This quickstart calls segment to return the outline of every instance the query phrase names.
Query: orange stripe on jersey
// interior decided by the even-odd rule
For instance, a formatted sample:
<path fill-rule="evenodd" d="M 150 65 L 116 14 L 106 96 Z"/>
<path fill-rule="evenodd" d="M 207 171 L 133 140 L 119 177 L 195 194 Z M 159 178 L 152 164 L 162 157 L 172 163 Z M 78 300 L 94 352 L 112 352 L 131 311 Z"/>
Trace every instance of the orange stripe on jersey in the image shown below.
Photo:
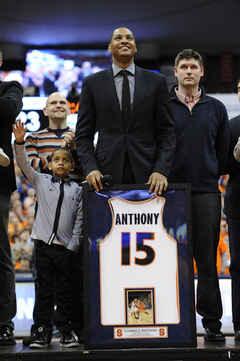
<path fill-rule="evenodd" d="M 44 155 L 48 155 L 52 153 L 57 147 L 53 147 L 49 148 L 51 147 L 48 148 L 38 149 L 38 154 L 42 154 L 47 153 Z"/>
<path fill-rule="evenodd" d="M 44 169 L 47 168 L 47 164 L 45 158 L 42 159 L 42 164 Z"/>
<path fill-rule="evenodd" d="M 38 139 L 38 143 L 48 143 L 48 138 L 43 138 L 45 139 Z M 62 143 L 63 139 L 64 138 L 59 138 L 61 139 L 54 139 L 54 143 Z M 49 142 L 51 142 L 52 144 L 53 139 L 51 138 L 53 137 L 49 138 Z"/>

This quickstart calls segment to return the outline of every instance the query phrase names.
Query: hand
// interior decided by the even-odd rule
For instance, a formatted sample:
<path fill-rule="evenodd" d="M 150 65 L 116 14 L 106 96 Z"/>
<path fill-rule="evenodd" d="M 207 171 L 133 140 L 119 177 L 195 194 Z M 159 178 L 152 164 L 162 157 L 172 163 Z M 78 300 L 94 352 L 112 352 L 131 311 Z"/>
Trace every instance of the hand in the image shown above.
<path fill-rule="evenodd" d="M 153 172 L 150 176 L 148 182 L 145 184 L 150 184 L 149 193 L 150 194 L 154 191 L 155 197 L 158 193 L 158 195 L 162 195 L 161 194 L 164 189 L 165 192 L 168 186 L 167 178 L 162 174 L 158 172 Z"/>
<path fill-rule="evenodd" d="M 75 131 L 71 131 L 67 133 L 64 138 L 62 143 L 62 147 L 66 147 L 67 148 L 71 151 L 75 150 L 76 149 L 75 138 Z"/>
<path fill-rule="evenodd" d="M 100 171 L 96 170 L 94 170 L 87 175 L 86 179 L 89 185 L 93 185 L 96 191 L 98 192 L 100 187 L 101 190 L 103 187 L 100 177 L 102 176 L 102 173 Z"/>
<path fill-rule="evenodd" d="M 20 121 L 22 120 L 17 121 L 16 119 L 15 124 L 15 125 L 13 124 L 12 126 L 15 138 L 17 143 L 23 143 L 25 134 L 26 134 L 27 128 L 28 127 L 25 127 L 23 122 Z"/>
<path fill-rule="evenodd" d="M 240 161 L 240 147 L 239 149 L 240 143 L 240 138 L 239 136 L 237 143 L 234 148 L 234 152 L 233 153 L 235 158 L 239 163 Z"/>

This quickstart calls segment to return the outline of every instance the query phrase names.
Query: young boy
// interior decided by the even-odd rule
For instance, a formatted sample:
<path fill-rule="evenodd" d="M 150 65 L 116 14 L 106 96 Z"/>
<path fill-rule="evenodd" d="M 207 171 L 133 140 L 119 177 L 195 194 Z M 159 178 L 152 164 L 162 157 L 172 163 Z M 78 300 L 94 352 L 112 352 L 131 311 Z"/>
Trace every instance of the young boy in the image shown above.
<path fill-rule="evenodd" d="M 57 302 L 57 318 L 56 323 L 60 332 L 60 345 L 64 347 L 73 347 L 80 346 L 72 334 L 72 328 L 70 323 L 70 319 L 72 304 L 72 283 L 73 252 L 77 252 L 82 238 L 82 213 L 81 188 L 74 182 L 70 181 L 68 174 L 74 167 L 73 159 L 71 153 L 65 148 L 58 148 L 52 153 L 49 168 L 52 171 L 53 175 L 39 173 L 32 168 L 24 147 L 24 137 L 26 133 L 26 129 L 21 122 L 16 121 L 13 130 L 16 139 L 15 144 L 15 148 L 17 163 L 31 185 L 34 187 L 38 201 L 38 207 L 31 236 L 36 242 L 35 254 L 36 258 L 36 266 L 39 288 L 35 302 L 37 332 L 29 348 L 41 348 L 46 347 L 51 340 L 51 336 L 49 332 L 51 328 L 51 320 L 54 304 L 54 285 L 56 282 Z"/>

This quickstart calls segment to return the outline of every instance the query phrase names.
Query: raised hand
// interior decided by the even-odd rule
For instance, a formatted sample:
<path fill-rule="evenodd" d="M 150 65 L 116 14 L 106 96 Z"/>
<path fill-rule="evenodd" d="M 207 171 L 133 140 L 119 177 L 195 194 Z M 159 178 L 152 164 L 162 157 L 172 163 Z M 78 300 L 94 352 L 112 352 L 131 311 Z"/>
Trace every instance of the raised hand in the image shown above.
<path fill-rule="evenodd" d="M 14 135 L 17 143 L 23 143 L 24 139 L 27 129 L 27 127 L 25 127 L 23 122 L 16 120 L 12 127 L 13 129 Z"/>

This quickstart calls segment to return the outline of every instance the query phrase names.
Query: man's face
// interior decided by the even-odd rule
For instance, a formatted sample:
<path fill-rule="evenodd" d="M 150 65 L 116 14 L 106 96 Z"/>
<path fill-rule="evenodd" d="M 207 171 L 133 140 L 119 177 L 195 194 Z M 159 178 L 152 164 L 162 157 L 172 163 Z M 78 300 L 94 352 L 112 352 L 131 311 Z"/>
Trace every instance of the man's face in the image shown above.
<path fill-rule="evenodd" d="M 67 117 L 70 113 L 70 109 L 67 100 L 62 94 L 58 93 L 52 93 L 47 100 L 47 102 L 46 106 L 43 110 L 44 114 L 50 118 L 48 119 L 56 119 L 63 120 L 65 121 Z"/>
<path fill-rule="evenodd" d="M 187 59 L 180 60 L 177 67 L 174 68 L 175 76 L 176 76 L 178 80 L 178 84 L 185 87 L 191 86 L 195 86 L 199 84 L 200 80 L 204 73 L 203 66 L 201 67 L 197 59 L 191 58 L 185 58 Z"/>
<path fill-rule="evenodd" d="M 70 157 L 69 152 L 64 149 L 60 149 L 55 152 L 54 153 L 48 166 L 50 170 L 52 170 L 53 175 L 54 175 L 63 179 L 68 177 L 70 170 L 71 172 L 74 168 L 74 163 L 71 162 L 71 158 Z"/>
<path fill-rule="evenodd" d="M 129 29 L 125 28 L 117 28 L 113 33 L 112 37 L 111 42 L 108 46 L 108 49 L 111 54 L 112 52 L 113 61 L 119 62 L 123 61 L 127 58 L 130 61 L 134 59 L 134 56 L 137 51 L 136 45 L 134 37 L 132 33 Z"/>

